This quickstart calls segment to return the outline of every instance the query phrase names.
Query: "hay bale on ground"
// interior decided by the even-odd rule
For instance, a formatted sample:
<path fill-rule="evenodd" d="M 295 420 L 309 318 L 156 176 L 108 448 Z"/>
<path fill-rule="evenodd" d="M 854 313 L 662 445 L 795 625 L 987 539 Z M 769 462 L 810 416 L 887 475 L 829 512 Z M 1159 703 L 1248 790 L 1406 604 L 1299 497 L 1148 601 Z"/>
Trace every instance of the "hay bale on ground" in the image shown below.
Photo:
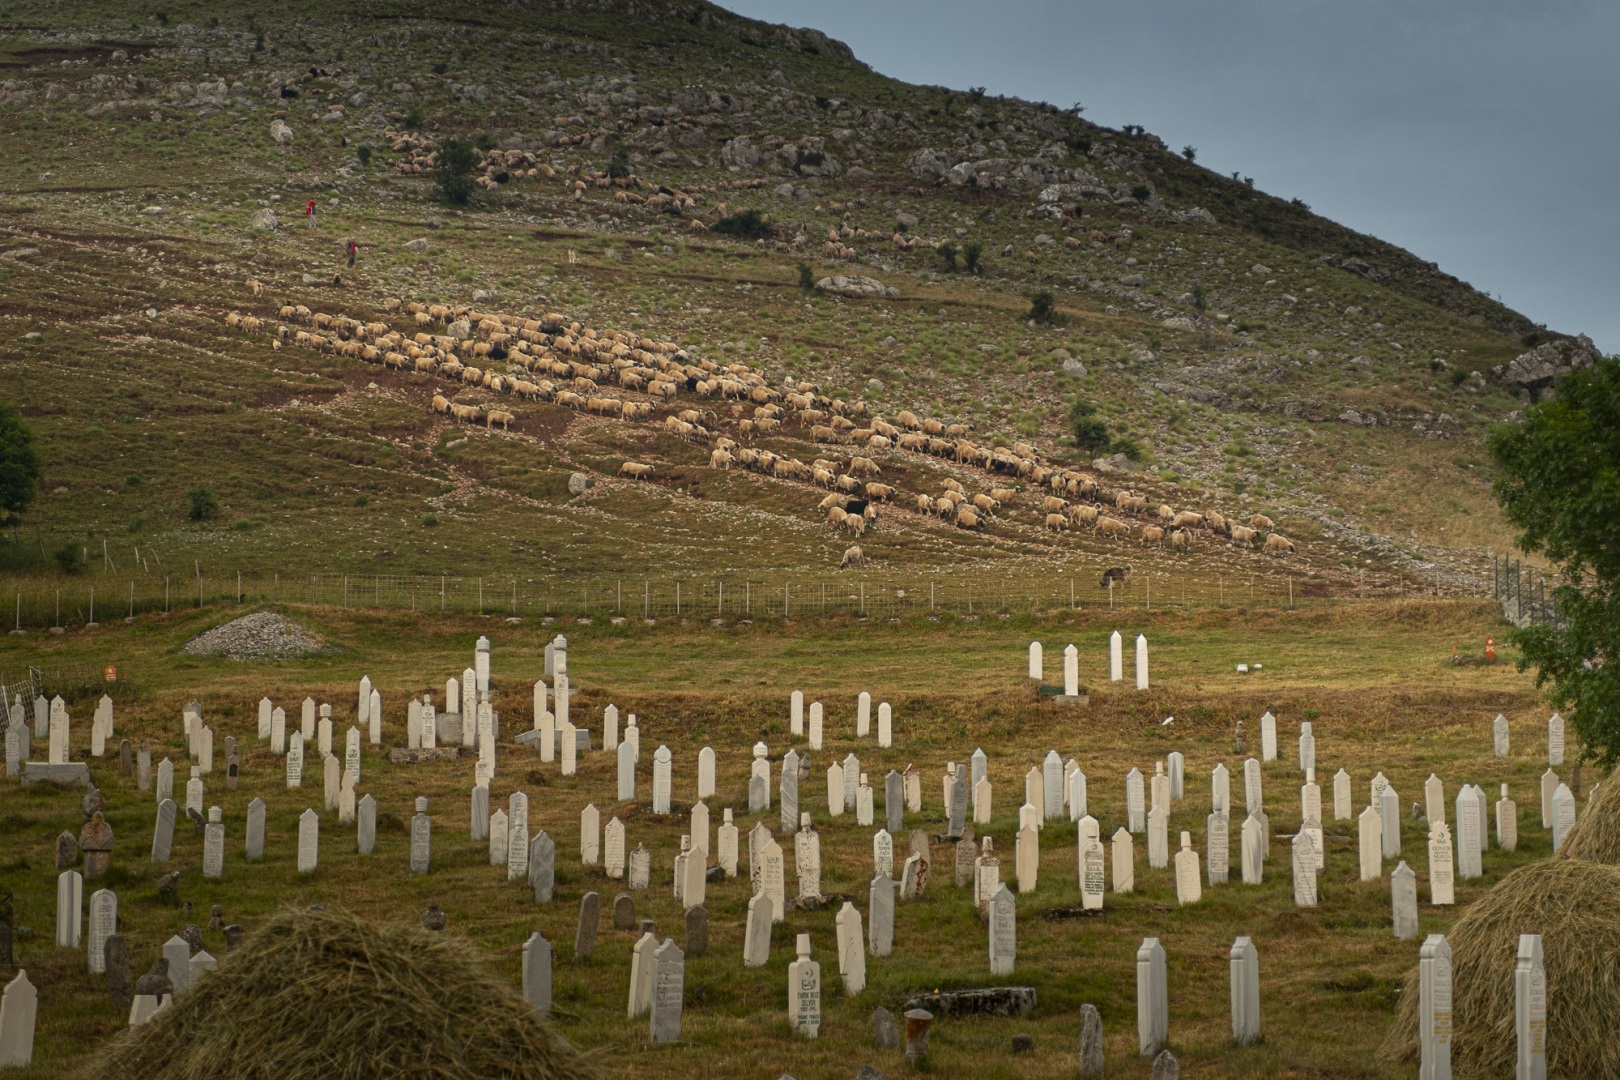
<path fill-rule="evenodd" d="M 1617 777 L 1612 777 L 1600 783 L 1584 807 L 1578 807 L 1576 824 L 1565 837 L 1557 855 L 1563 857 L 1620 867 L 1620 783 L 1616 783 Z"/>
<path fill-rule="evenodd" d="M 1611 1026 L 1620 1009 L 1620 912 L 1613 899 L 1620 894 L 1620 868 L 1558 857 L 1514 870 L 1464 912 L 1447 936 L 1453 954 L 1453 1070 L 1456 1077 L 1514 1075 L 1514 974 L 1519 934 L 1542 934 L 1547 987 L 1547 1064 L 1549 1076 L 1579 1077 L 1620 1076 L 1620 1039 L 1614 1039 Z M 1381 1050 L 1386 1061 L 1417 1061 L 1420 1055 L 1418 1028 L 1420 997 L 1416 963 L 1405 981 L 1397 1018 Z"/>
<path fill-rule="evenodd" d="M 597 1072 L 530 1007 L 515 988 L 491 975 L 476 959 L 472 944 L 407 925 L 376 925 L 344 912 L 290 911 L 277 916 L 169 1007 L 110 1043 L 92 1064 L 90 1075 L 107 1080 L 283 1080 L 409 1077 L 427 1080 L 481 1080 L 488 1079 L 591 1080 Z"/>

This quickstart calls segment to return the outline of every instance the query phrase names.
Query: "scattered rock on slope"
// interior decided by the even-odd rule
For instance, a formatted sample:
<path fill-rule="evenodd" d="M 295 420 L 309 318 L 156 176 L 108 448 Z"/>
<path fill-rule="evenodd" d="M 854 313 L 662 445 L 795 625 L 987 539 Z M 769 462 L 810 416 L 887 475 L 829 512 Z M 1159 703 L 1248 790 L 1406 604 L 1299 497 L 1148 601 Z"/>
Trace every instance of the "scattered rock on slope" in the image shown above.
<path fill-rule="evenodd" d="M 300 626 L 272 612 L 255 612 L 215 627 L 191 639 L 181 647 L 184 654 L 202 656 L 221 656 L 235 660 L 247 660 L 292 657 L 325 651 L 327 646 Z"/>

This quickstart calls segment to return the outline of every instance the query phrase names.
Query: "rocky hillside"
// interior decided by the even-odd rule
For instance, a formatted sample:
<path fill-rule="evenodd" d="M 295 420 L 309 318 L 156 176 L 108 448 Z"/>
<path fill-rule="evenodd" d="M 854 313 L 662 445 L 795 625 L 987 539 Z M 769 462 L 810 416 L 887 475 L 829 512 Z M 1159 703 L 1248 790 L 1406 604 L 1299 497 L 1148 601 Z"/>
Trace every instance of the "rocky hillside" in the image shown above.
<path fill-rule="evenodd" d="M 428 4 L 18 4 L 0 35 L 0 111 L 15 149 L 0 162 L 0 356 L 13 397 L 43 436 L 50 477 L 31 519 L 40 552 L 65 537 L 235 565 L 422 570 L 491 565 L 586 574 L 831 569 L 847 541 L 824 523 L 825 484 L 768 469 L 744 476 L 709 465 L 720 439 L 791 461 L 833 460 L 842 472 L 868 444 L 816 444 L 813 417 L 842 400 L 859 431 L 907 412 L 962 429 L 985 451 L 1026 443 L 1035 467 L 1146 497 L 1127 542 L 1047 529 L 1036 479 L 898 445 L 875 453 L 895 493 L 861 544 L 888 568 L 1029 567 L 1116 560 L 1122 542 L 1137 548 L 1158 506 L 1268 518 L 1297 543 L 1296 565 L 1332 588 L 1360 574 L 1444 574 L 1462 586 L 1506 540 L 1490 500 L 1482 433 L 1594 354 L 1589 341 L 1539 327 L 1416 256 L 1199 166 L 1145 130 L 1107 130 L 1057 106 L 885 79 L 820 31 L 762 25 L 699 2 L 596 1 L 459 4 L 453 21 Z M 610 420 L 547 395 L 513 396 L 509 383 L 526 382 L 597 328 L 684 373 L 671 397 L 602 378 L 644 418 Z M 742 426 L 755 412 L 684 379 L 725 370 L 776 395 L 810 395 L 775 431 Z M 912 509 L 951 480 L 973 492 L 1018 491 L 977 531 Z M 320 335 L 316 313 L 434 339 L 405 371 L 363 354 L 366 330 Z M 430 174 L 448 139 L 478 147 L 472 201 L 446 203 Z M 1263 559 L 1200 532 L 1190 550 L 1141 557 L 1242 568 Z M 1076 398 L 1094 407 L 1116 443 L 1098 459 L 1073 442 L 1068 416 Z M 476 342 L 492 382 L 444 378 Z M 471 312 L 496 319 L 458 353 L 451 326 Z M 478 413 L 474 431 L 431 409 L 435 393 Z M 526 320 L 548 339 L 524 355 L 490 334 L 520 335 Z M 192 520 L 188 491 L 212 492 L 221 513 Z M 669 420 L 696 409 L 703 436 L 672 435 Z M 653 466 L 646 480 L 619 479 L 625 460 Z"/>

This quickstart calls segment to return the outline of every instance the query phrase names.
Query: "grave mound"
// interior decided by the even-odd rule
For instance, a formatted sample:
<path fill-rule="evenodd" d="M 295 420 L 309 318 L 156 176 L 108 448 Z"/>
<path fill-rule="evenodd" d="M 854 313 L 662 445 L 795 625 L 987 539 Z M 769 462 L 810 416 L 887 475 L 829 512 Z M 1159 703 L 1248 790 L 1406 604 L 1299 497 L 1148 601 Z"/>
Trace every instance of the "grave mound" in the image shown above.
<path fill-rule="evenodd" d="M 201 656 L 221 656 L 235 660 L 272 659 L 307 655 L 324 651 L 328 648 L 322 641 L 297 624 L 275 613 L 262 611 L 248 614 L 207 630 L 186 642 L 180 650 L 186 654 Z"/>
<path fill-rule="evenodd" d="M 1620 782 L 1620 772 L 1599 785 L 1559 848 L 1558 856 L 1615 866 L 1620 866 Z"/>
<path fill-rule="evenodd" d="M 376 924 L 344 912 L 300 910 L 277 915 L 170 1006 L 109 1044 L 94 1061 L 88 1075 L 109 1080 L 193 1080 L 215 1077 L 239 1080 L 294 1080 L 318 1077 L 407 1076 L 435 1080 L 471 1080 L 494 1077 L 590 1080 L 598 1071 L 534 1012 L 515 987 L 491 974 L 473 958 L 477 950 L 463 939 L 407 925 Z"/>
<path fill-rule="evenodd" d="M 1453 1072 L 1457 1077 L 1514 1075 L 1514 975 L 1519 934 L 1539 933 L 1542 937 L 1548 1007 L 1546 1043 L 1548 1076 L 1576 1077 L 1620 1076 L 1620 1045 L 1610 1026 L 1620 1011 L 1620 982 L 1613 974 L 1620 959 L 1620 912 L 1612 901 L 1620 892 L 1620 868 L 1567 858 L 1554 858 L 1522 867 L 1509 874 L 1461 915 L 1447 936 L 1453 959 Z M 1387 1062 L 1417 1061 L 1420 1056 L 1418 1021 L 1421 998 L 1416 964 L 1405 979 L 1397 1016 L 1381 1051 Z"/>

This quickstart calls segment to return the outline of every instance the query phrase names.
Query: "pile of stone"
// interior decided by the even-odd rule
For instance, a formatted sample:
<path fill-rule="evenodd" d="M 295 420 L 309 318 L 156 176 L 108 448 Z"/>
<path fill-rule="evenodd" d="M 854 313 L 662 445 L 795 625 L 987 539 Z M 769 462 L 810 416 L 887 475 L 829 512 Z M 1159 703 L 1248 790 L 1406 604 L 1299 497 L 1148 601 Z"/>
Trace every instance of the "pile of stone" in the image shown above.
<path fill-rule="evenodd" d="M 326 645 L 299 625 L 273 612 L 255 612 L 213 628 L 191 639 L 182 646 L 182 653 L 200 656 L 222 656 L 235 660 L 249 660 L 301 656 L 325 651 Z"/>

